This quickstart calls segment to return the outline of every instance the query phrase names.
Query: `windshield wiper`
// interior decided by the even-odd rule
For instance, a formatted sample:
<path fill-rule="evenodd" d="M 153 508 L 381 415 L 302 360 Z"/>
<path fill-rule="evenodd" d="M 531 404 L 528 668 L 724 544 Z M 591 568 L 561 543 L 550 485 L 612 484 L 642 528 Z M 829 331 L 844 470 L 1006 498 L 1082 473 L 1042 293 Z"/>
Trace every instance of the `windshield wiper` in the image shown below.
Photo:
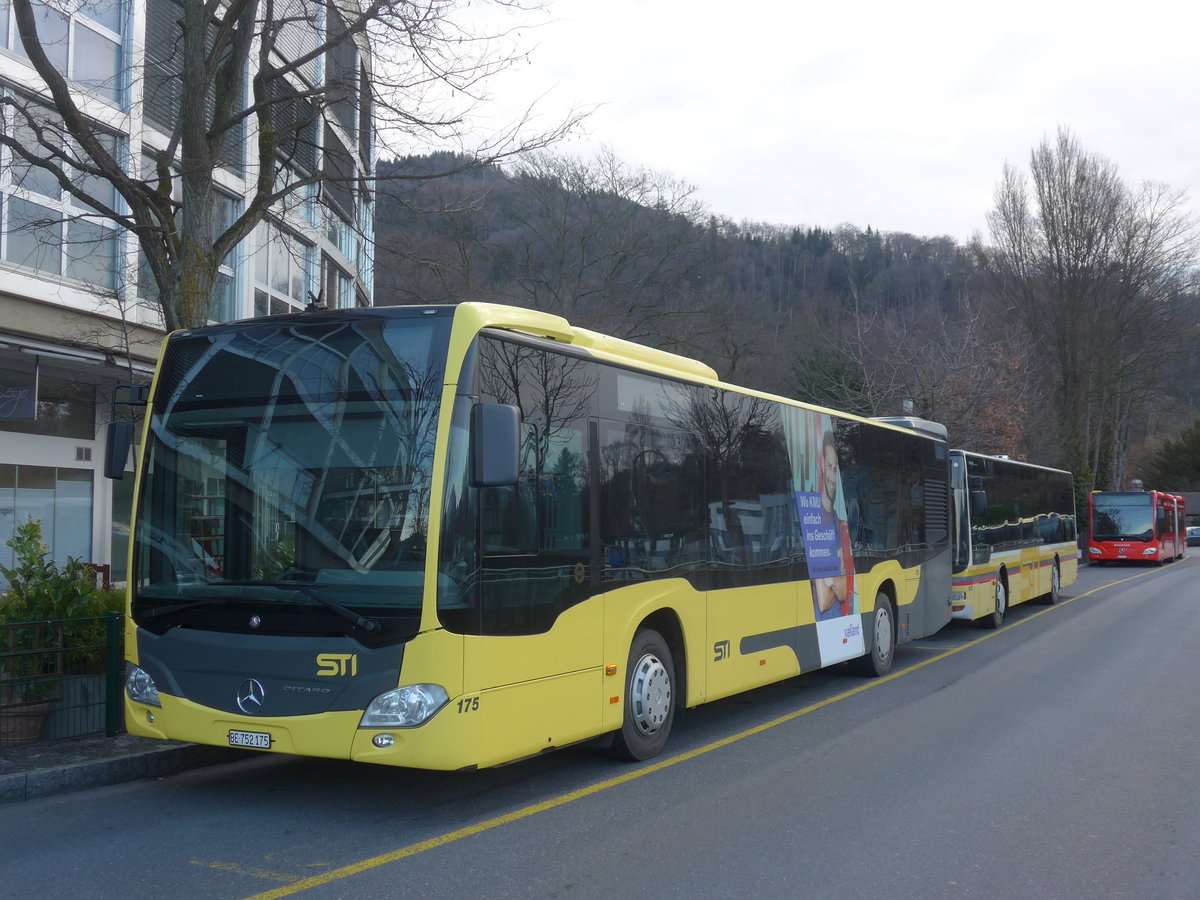
<path fill-rule="evenodd" d="M 324 586 L 319 584 L 303 585 L 290 581 L 265 581 L 253 580 L 239 581 L 228 580 L 220 582 L 221 585 L 242 586 L 269 586 L 301 593 L 332 611 L 369 634 L 373 634 L 382 630 L 382 625 L 377 619 L 363 616 L 344 606 L 319 594 L 315 588 Z"/>
<path fill-rule="evenodd" d="M 319 594 L 314 590 L 307 587 L 292 587 L 295 591 L 311 598 L 369 634 L 373 634 L 382 630 L 382 625 L 377 619 L 363 616 Z"/>
<path fill-rule="evenodd" d="M 311 588 L 287 582 L 237 581 L 221 581 L 218 586 L 268 586 L 282 588 L 301 594 L 315 601 L 343 618 L 358 628 L 369 634 L 374 634 L 382 630 L 382 625 L 377 619 L 363 616 L 344 606 L 321 595 Z M 225 605 L 232 599 L 245 601 L 247 598 L 209 597 L 170 605 L 151 608 L 142 613 L 143 619 L 152 619 L 199 607 Z"/>
<path fill-rule="evenodd" d="M 142 619 L 153 619 L 158 617 L 172 614 L 194 608 L 223 605 L 229 602 L 229 598 L 207 598 L 165 606 L 154 607 L 141 612 Z"/>

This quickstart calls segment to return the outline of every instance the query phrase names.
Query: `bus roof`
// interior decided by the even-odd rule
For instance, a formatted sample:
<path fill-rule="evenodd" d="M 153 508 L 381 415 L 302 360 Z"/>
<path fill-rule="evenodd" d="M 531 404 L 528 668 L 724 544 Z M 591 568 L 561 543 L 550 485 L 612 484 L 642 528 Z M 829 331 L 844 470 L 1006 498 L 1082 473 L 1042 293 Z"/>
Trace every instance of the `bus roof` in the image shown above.
<path fill-rule="evenodd" d="M 465 315 L 476 319 L 476 328 L 489 327 L 507 329 L 572 345 L 585 349 L 595 356 L 615 361 L 633 362 L 662 374 L 680 375 L 714 382 L 719 381 L 719 376 L 713 368 L 695 359 L 571 325 L 566 319 L 558 315 L 499 304 L 472 302 L 459 303 L 456 317 Z"/>
<path fill-rule="evenodd" d="M 1001 455 L 993 455 L 955 448 L 950 452 L 981 459 L 1010 464 L 1017 466 L 1035 469 L 1040 469 L 1062 474 L 1071 475 L 1068 470 L 1028 462 Z"/>

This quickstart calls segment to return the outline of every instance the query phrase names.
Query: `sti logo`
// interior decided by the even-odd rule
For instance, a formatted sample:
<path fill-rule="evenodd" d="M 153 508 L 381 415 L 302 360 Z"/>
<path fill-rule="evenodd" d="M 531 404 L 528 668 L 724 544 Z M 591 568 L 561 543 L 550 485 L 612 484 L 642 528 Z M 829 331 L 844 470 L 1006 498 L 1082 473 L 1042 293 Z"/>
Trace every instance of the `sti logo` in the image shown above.
<path fill-rule="evenodd" d="M 350 676 L 354 678 L 357 674 L 357 656 L 353 654 L 337 654 L 327 653 L 317 655 L 316 659 L 317 669 L 316 675 L 326 677 Z"/>

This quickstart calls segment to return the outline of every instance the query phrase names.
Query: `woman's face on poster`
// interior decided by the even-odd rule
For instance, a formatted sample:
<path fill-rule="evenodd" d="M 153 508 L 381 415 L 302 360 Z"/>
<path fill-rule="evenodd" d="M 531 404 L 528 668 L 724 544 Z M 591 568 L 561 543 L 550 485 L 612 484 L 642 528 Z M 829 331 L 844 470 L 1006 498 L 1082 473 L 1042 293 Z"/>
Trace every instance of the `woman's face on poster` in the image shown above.
<path fill-rule="evenodd" d="M 823 499 L 823 503 L 829 511 L 833 509 L 838 487 L 838 460 L 836 448 L 828 444 L 823 448 L 821 471 L 821 484 Z"/>

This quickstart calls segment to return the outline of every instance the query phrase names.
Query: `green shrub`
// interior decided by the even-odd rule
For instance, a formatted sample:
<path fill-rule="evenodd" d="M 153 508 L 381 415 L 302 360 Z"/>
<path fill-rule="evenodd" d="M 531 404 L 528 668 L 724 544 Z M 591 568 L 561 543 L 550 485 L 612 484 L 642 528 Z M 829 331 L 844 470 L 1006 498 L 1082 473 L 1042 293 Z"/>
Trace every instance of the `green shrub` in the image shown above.
<path fill-rule="evenodd" d="M 50 555 L 49 547 L 43 543 L 41 523 L 30 517 L 16 528 L 14 535 L 6 544 L 14 550 L 14 565 L 10 567 L 0 565 L 0 573 L 10 585 L 0 603 L 0 623 L 22 623 L 102 616 L 108 611 L 122 608 L 112 595 L 121 596 L 118 592 L 98 586 L 94 570 L 80 560 L 69 557 L 65 565 L 59 566 Z"/>
<path fill-rule="evenodd" d="M 109 611 L 123 611 L 123 592 L 97 585 L 94 569 L 79 560 L 70 557 L 63 566 L 54 561 L 42 539 L 41 523 L 30 518 L 17 527 L 13 537 L 6 544 L 14 550 L 14 566 L 0 566 L 0 573 L 10 586 L 0 597 L 0 626 L 6 626 L 0 650 L 7 655 L 0 659 L 0 705 L 53 699 L 58 690 L 57 680 L 64 672 L 64 667 L 90 666 L 100 659 L 107 635 L 103 616 Z"/>

